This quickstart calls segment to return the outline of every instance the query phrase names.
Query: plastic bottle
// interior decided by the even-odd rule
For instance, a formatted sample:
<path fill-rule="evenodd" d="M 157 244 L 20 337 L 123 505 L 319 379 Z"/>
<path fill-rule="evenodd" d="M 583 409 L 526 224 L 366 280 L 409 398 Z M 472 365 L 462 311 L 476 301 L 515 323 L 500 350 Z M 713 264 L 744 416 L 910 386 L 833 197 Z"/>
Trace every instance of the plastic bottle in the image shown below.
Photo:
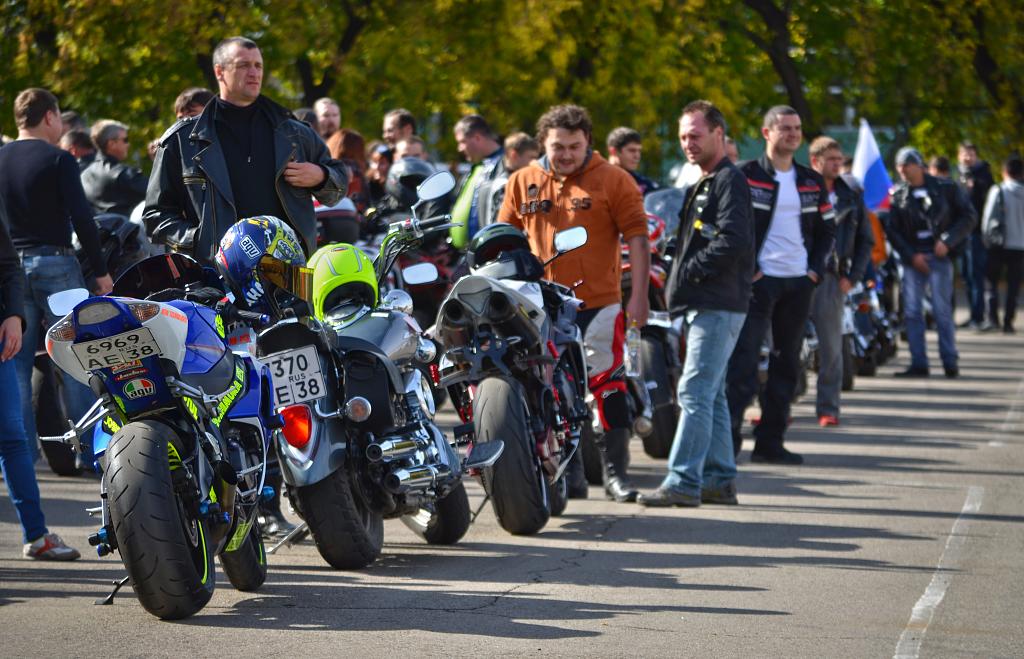
<path fill-rule="evenodd" d="M 626 341 L 624 359 L 625 370 L 627 377 L 639 377 L 641 374 L 640 351 L 641 343 L 641 332 L 635 320 L 633 320 L 626 332 Z"/>

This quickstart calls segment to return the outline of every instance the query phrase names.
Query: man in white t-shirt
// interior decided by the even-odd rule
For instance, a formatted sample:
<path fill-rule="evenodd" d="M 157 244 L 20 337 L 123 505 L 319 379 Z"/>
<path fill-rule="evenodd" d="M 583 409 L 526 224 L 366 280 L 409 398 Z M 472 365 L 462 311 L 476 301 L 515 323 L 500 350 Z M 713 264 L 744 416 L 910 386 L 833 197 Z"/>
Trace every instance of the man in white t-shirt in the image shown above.
<path fill-rule="evenodd" d="M 803 457 L 783 447 L 793 394 L 800 374 L 799 354 L 808 318 L 812 292 L 825 273 L 827 257 L 832 250 L 835 231 L 835 215 L 823 180 L 817 172 L 794 161 L 794 155 L 802 142 L 801 118 L 790 106 L 775 106 L 765 116 L 762 131 L 766 141 L 766 154 L 757 160 L 740 163 L 739 168 L 747 177 L 754 212 L 757 260 L 748 315 L 730 360 L 727 378 L 727 389 L 735 450 L 738 456 L 742 443 L 741 428 L 745 410 L 758 392 L 757 365 L 762 344 L 770 328 L 772 336 L 772 350 L 767 381 L 761 394 L 761 419 L 754 432 L 755 444 L 751 456 L 752 461 L 781 464 L 802 464 Z"/>

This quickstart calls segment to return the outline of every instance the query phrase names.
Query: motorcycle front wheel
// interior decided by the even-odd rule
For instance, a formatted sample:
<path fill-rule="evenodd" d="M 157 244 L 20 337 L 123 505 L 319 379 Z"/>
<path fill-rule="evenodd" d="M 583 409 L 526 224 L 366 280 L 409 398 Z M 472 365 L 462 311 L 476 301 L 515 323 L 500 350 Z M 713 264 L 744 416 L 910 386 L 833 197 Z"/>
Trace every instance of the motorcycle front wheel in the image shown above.
<path fill-rule="evenodd" d="M 220 555 L 220 561 L 223 569 L 231 584 L 238 590 L 244 592 L 254 591 L 260 587 L 265 581 L 267 573 L 267 565 L 266 554 L 262 534 L 258 520 L 254 519 L 252 525 L 241 544 L 236 549 L 223 551 Z"/>
<path fill-rule="evenodd" d="M 176 488 L 169 457 L 171 453 L 186 454 L 180 446 L 168 447 L 177 437 L 171 428 L 157 421 L 130 422 L 114 435 L 107 450 L 107 467 L 103 474 L 109 503 L 111 519 L 121 558 L 140 603 L 152 615 L 167 620 L 186 618 L 201 610 L 211 598 L 215 587 L 215 566 L 207 522 L 200 517 L 195 505 L 187 502 Z M 176 470 L 185 469 L 178 463 Z"/>
<path fill-rule="evenodd" d="M 416 514 L 402 516 L 401 521 L 430 545 L 451 545 L 456 543 L 464 536 L 470 525 L 470 508 L 467 494 L 463 483 L 459 482 L 446 496 L 434 502 L 432 511 L 422 507 Z"/>
<path fill-rule="evenodd" d="M 380 556 L 383 543 L 383 515 L 378 511 L 374 510 L 356 493 L 346 464 L 336 470 L 328 477 L 314 484 L 298 488 L 297 493 L 302 512 L 321 556 L 335 569 L 359 569 L 372 563 Z"/>

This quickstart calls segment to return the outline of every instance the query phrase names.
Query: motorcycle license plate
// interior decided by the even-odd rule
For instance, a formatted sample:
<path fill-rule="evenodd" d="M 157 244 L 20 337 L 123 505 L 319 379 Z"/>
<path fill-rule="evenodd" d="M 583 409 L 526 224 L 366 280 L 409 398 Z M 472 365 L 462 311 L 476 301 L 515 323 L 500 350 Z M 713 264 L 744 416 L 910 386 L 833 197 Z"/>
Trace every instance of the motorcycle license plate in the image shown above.
<path fill-rule="evenodd" d="M 270 367 L 273 384 L 275 405 L 278 408 L 321 398 L 326 395 L 325 381 L 317 351 L 314 346 L 307 346 L 302 348 L 283 351 L 266 356 L 262 361 Z"/>
<path fill-rule="evenodd" d="M 105 338 L 71 345 L 72 350 L 86 370 L 95 370 L 119 365 L 160 354 L 159 346 L 148 327 L 135 330 Z"/>

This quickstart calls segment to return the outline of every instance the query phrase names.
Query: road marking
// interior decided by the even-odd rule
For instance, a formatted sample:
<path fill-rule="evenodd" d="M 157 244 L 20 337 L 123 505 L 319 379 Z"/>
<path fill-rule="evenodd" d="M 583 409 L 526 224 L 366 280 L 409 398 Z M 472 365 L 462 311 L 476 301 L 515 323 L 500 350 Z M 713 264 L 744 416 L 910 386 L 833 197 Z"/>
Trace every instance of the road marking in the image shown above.
<path fill-rule="evenodd" d="M 1007 434 L 1015 428 L 1021 419 L 1022 413 L 1022 402 L 1024 402 L 1024 377 L 1020 382 L 1013 400 L 1004 420 L 999 429 L 999 433 Z M 998 440 L 992 440 L 987 445 L 991 447 L 1002 447 L 1006 445 L 1004 441 Z"/>
<path fill-rule="evenodd" d="M 952 528 L 942 555 L 928 587 L 913 608 L 910 619 L 900 638 L 893 659 L 918 659 L 921 645 L 935 611 L 943 599 L 967 539 L 967 532 L 970 520 L 964 516 L 979 512 L 985 488 L 978 486 L 973 486 L 968 489 L 967 497 L 960 513 Z"/>

